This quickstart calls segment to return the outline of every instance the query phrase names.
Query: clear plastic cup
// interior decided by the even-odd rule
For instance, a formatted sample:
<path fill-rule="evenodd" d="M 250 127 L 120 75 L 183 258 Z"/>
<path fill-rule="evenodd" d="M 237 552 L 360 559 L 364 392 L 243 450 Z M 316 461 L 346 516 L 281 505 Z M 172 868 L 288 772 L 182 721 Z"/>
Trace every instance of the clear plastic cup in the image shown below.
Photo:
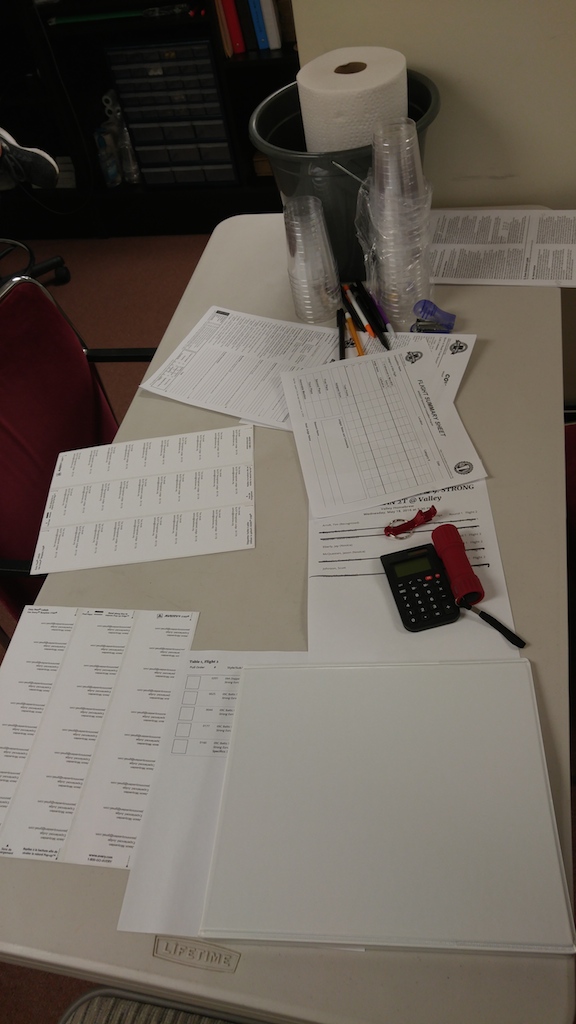
<path fill-rule="evenodd" d="M 427 238 L 429 233 L 431 198 L 431 190 L 428 186 L 427 192 L 417 199 L 398 199 L 387 194 L 376 197 L 376 204 L 371 200 L 371 207 L 373 211 L 373 221 L 378 243 L 393 246 L 408 247 L 421 245 Z"/>
<path fill-rule="evenodd" d="M 327 232 L 321 200 L 312 196 L 298 196 L 287 199 L 284 208 L 284 219 L 286 232 L 288 272 L 296 314 L 301 320 L 311 323 L 321 323 L 334 317 L 340 301 L 340 286 L 337 268 Z"/>
<path fill-rule="evenodd" d="M 379 123 L 374 129 L 372 148 L 372 163 L 374 188 L 377 193 L 391 192 L 394 196 L 411 199 L 420 197 L 424 191 L 425 183 L 415 120 L 407 117 Z"/>
<path fill-rule="evenodd" d="M 418 250 L 396 250 L 385 253 L 380 253 L 376 263 L 377 278 L 376 293 L 395 331 L 409 331 L 416 318 L 414 307 L 417 302 L 428 297 L 430 290 L 429 248 L 427 244 Z"/>
<path fill-rule="evenodd" d="M 416 302 L 429 297 L 430 280 L 429 263 L 429 231 L 430 227 L 431 187 L 424 177 L 415 123 L 409 117 L 377 125 L 374 132 L 372 179 L 370 189 L 370 210 L 373 260 L 376 268 L 377 293 L 395 330 L 408 331 L 416 318 L 413 309 Z"/>

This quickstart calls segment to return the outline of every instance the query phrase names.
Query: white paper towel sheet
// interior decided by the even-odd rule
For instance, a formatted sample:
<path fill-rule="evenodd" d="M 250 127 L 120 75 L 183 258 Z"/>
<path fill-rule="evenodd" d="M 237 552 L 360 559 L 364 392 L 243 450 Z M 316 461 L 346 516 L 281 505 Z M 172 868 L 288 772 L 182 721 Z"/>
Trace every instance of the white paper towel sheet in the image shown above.
<path fill-rule="evenodd" d="M 307 148 L 308 152 L 322 153 L 356 148 L 371 145 L 374 124 L 380 120 L 406 116 L 408 104 L 406 59 L 400 52 L 388 48 L 372 46 L 357 46 L 333 50 L 318 57 L 303 66 L 297 74 L 297 83 Z"/>

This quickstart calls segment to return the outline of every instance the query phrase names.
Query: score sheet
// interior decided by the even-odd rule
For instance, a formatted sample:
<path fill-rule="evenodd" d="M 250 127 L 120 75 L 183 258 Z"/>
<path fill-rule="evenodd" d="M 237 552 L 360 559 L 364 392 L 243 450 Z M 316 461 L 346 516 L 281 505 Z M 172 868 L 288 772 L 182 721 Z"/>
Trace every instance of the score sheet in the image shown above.
<path fill-rule="evenodd" d="M 464 611 L 454 625 L 408 634 L 402 624 L 380 561 L 380 555 L 431 542 L 432 531 L 440 524 L 450 522 L 457 526 L 463 538 L 471 564 L 483 583 L 486 598 L 481 607 L 514 629 L 513 620 L 486 481 L 458 484 L 457 486 L 352 514 L 309 522 L 308 639 L 310 658 L 315 661 L 331 661 L 337 663 L 454 660 L 518 657 L 518 651 L 495 629 L 490 628 L 475 615 Z M 387 525 L 404 522 L 431 505 L 437 509 L 437 516 L 426 525 L 402 537 L 385 537 L 384 530 Z"/>
<path fill-rule="evenodd" d="M 293 665 L 307 662 L 307 652 L 269 652 L 193 651 L 180 658 L 177 683 L 178 699 L 170 707 L 158 765 L 133 859 L 118 927 L 120 931 L 153 932 L 175 935 L 198 935 L 222 792 L 222 788 L 241 672 L 245 665 Z"/>
<path fill-rule="evenodd" d="M 257 424 L 289 429 L 288 416 L 280 378 L 280 372 L 305 366 L 314 366 L 336 358 L 338 350 L 337 332 L 332 328 L 249 315 L 222 307 L 212 306 L 161 367 L 141 384 L 142 388 L 160 396 L 238 417 Z"/>
<path fill-rule="evenodd" d="M 428 345 L 424 339 L 420 349 L 395 350 L 380 356 L 342 361 L 311 370 L 282 375 L 282 379 L 311 509 L 312 515 L 318 518 L 371 507 L 437 488 L 447 487 L 461 481 L 485 478 L 486 473 L 452 402 L 448 396 Z"/>

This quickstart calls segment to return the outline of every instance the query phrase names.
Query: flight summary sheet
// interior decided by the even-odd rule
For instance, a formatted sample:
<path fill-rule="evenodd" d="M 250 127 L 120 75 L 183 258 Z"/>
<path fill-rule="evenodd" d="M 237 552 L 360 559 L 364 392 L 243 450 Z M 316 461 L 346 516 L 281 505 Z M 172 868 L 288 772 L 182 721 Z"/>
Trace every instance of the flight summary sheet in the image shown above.
<path fill-rule="evenodd" d="M 429 348 L 424 338 L 420 347 L 388 352 L 382 356 L 342 361 L 312 370 L 281 375 L 309 499 L 312 516 L 320 517 L 366 508 L 436 488 L 447 487 L 461 479 L 478 480 L 487 475 L 448 394 Z"/>

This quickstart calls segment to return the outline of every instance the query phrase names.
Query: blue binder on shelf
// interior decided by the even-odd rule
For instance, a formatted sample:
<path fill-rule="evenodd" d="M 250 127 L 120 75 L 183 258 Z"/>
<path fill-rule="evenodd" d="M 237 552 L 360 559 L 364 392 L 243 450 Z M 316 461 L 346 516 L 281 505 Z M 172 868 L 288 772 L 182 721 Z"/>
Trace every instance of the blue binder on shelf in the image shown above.
<path fill-rule="evenodd" d="M 269 42 L 261 6 L 260 0 L 249 0 L 249 4 L 257 40 L 258 48 L 262 50 L 271 48 Z"/>

